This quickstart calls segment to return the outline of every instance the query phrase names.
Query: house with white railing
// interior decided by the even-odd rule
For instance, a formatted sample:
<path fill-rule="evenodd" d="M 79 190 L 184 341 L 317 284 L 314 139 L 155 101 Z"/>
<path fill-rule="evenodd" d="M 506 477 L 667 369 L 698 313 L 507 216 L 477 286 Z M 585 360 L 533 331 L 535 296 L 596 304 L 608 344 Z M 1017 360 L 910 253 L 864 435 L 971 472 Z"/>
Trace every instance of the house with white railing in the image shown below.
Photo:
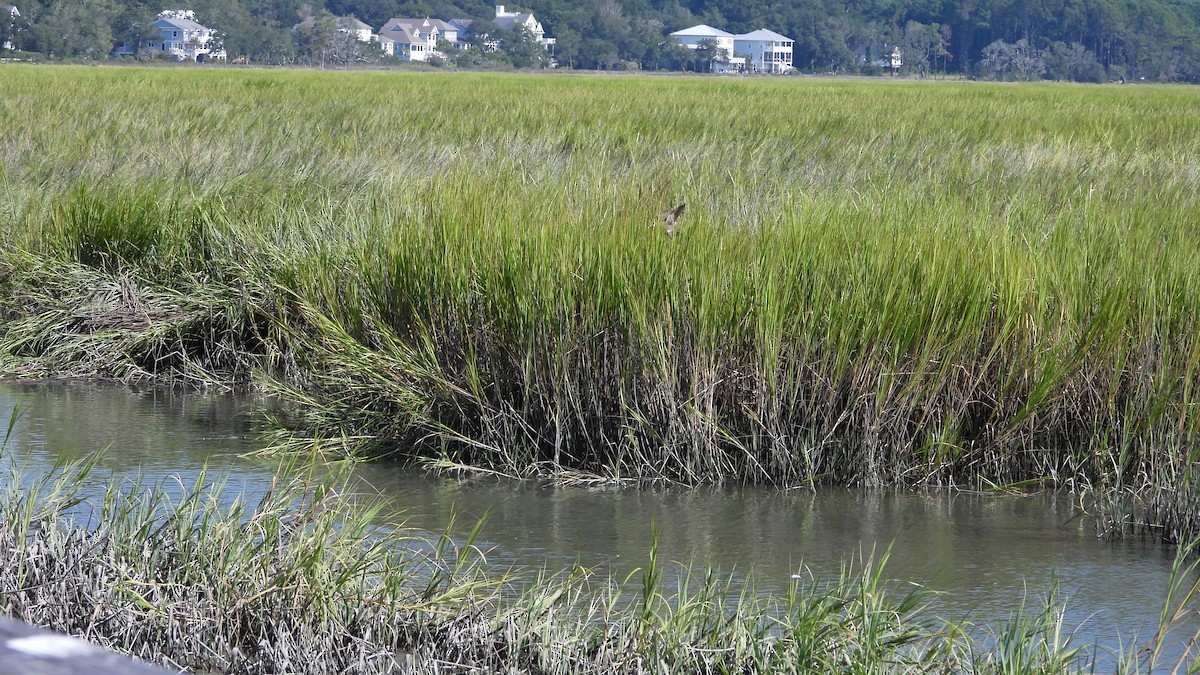
<path fill-rule="evenodd" d="M 754 72 L 777 74 L 787 73 L 793 69 L 793 51 L 794 41 L 790 38 L 766 29 L 760 29 L 749 33 L 734 36 L 733 45 L 734 53 L 745 55 L 748 69 Z"/>
<path fill-rule="evenodd" d="M 194 12 L 190 10 L 168 10 L 160 13 L 151 26 L 158 34 L 153 36 L 148 40 L 147 47 L 151 50 L 158 51 L 169 55 L 177 60 L 188 60 L 200 62 L 211 60 L 226 60 L 226 52 L 220 45 L 220 41 L 213 30 L 196 22 Z"/>
<path fill-rule="evenodd" d="M 766 29 L 760 29 L 749 33 L 736 35 L 702 24 L 674 32 L 669 35 L 685 46 L 695 50 L 706 44 L 711 44 L 717 51 L 717 56 L 711 63 L 713 73 L 741 72 L 755 72 L 777 74 L 787 73 L 793 69 L 793 53 L 794 41 L 790 38 Z"/>
<path fill-rule="evenodd" d="M 546 37 L 544 28 L 532 13 L 526 12 L 516 12 L 506 11 L 505 5 L 496 5 L 494 22 L 501 30 L 510 31 L 519 26 L 523 27 L 531 33 L 538 43 L 545 47 L 549 48 L 556 44 L 556 39 Z"/>
<path fill-rule="evenodd" d="M 447 21 L 436 19 L 392 18 L 381 27 L 376 38 L 384 52 L 407 61 L 426 61 L 433 57 L 447 56 L 438 50 L 438 43 L 449 43 L 458 49 L 466 48 L 472 20 L 458 18 Z M 538 43 L 551 49 L 556 42 L 556 38 L 546 37 L 544 27 L 531 13 L 507 11 L 504 5 L 496 5 L 494 22 L 501 31 L 508 32 L 519 26 L 527 30 Z M 501 36 L 481 36 L 484 51 L 494 51 L 499 47 Z"/>
<path fill-rule="evenodd" d="M 745 66 L 745 59 L 735 55 L 735 36 L 725 31 L 703 24 L 671 32 L 670 36 L 688 48 L 695 50 L 706 44 L 712 44 L 717 50 L 716 58 L 711 62 L 712 72 L 717 73 L 737 72 L 743 70 Z"/>
<path fill-rule="evenodd" d="M 406 61 L 426 61 L 433 57 L 445 56 L 438 49 L 438 41 L 445 41 L 455 44 L 459 39 L 459 28 L 451 23 L 437 19 L 392 18 L 379 30 L 379 43 L 384 52 Z"/>

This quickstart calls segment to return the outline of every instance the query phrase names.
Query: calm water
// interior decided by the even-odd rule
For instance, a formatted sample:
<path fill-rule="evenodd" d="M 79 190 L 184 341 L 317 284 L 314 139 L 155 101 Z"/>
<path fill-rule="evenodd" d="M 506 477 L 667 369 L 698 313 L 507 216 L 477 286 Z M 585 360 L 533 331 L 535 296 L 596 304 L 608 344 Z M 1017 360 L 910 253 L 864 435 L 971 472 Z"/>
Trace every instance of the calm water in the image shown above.
<path fill-rule="evenodd" d="M 995 624 L 1013 614 L 1025 599 L 1034 606 L 1054 577 L 1067 604 L 1067 622 L 1079 641 L 1113 647 L 1149 638 L 1157 625 L 1174 551 L 1138 538 L 1110 544 L 1097 540 L 1091 520 L 1078 516 L 1068 499 L 1047 494 L 1015 497 L 941 493 L 923 494 L 826 489 L 815 492 L 752 488 L 687 490 L 673 488 L 565 487 L 487 479 L 447 479 L 377 463 L 357 469 L 357 476 L 396 505 L 390 519 L 438 533 L 456 516 L 456 531 L 463 537 L 478 518 L 487 516 L 483 545 L 490 563 L 506 568 L 568 567 L 577 561 L 602 573 L 626 574 L 646 561 L 653 532 L 658 531 L 660 559 L 753 575 L 764 593 L 785 588 L 792 574 L 806 568 L 818 577 L 836 576 L 843 564 L 892 547 L 885 575 L 903 584 L 916 583 L 936 592 L 936 610 L 948 618 Z M 261 494 L 275 472 L 275 464 L 242 456 L 257 447 L 250 421 L 251 402 L 231 396 L 139 391 L 99 384 L 0 384 L 0 421 L 7 421 L 14 406 L 22 411 L 4 462 L 35 473 L 51 464 L 62 451 L 72 457 L 101 451 L 102 474 L 137 475 L 153 480 L 176 474 L 188 483 L 204 465 L 228 475 L 231 490 Z M 1200 628 L 1197 619 L 1181 633 Z"/>

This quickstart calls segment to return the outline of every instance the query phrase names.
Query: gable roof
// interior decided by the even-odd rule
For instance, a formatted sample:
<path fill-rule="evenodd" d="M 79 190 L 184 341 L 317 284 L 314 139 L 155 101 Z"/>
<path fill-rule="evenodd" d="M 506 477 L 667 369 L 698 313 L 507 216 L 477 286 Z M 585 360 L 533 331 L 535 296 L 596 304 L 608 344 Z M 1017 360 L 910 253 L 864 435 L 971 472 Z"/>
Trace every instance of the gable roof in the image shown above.
<path fill-rule="evenodd" d="M 367 30 L 373 32 L 373 28 L 369 25 L 352 17 L 336 17 L 334 24 L 337 30 L 342 31 L 352 31 Z M 309 16 L 294 26 L 292 30 L 297 30 L 303 27 L 311 30 L 316 24 L 317 20 L 317 16 Z"/>
<path fill-rule="evenodd" d="M 437 24 L 447 25 L 441 20 L 409 18 L 393 18 L 384 24 L 379 34 L 389 34 L 403 32 L 424 40 L 423 36 L 436 31 L 440 34 L 446 30 Z M 457 30 L 448 26 L 449 30 Z"/>
<path fill-rule="evenodd" d="M 0 10 L 8 14 L 13 18 L 21 16 L 20 13 L 15 5 L 5 4 L 0 4 Z"/>
<path fill-rule="evenodd" d="M 401 24 L 387 26 L 379 32 L 379 36 L 388 38 L 394 42 L 404 44 L 425 43 L 428 41 Z"/>
<path fill-rule="evenodd" d="M 379 31 L 379 35 L 384 35 L 390 37 L 395 41 L 409 43 L 420 40 L 419 31 L 415 24 L 419 23 L 419 20 L 409 19 L 398 19 L 394 18 L 387 21 Z"/>
<path fill-rule="evenodd" d="M 711 38 L 722 37 L 734 37 L 734 35 L 725 31 L 711 27 L 705 24 L 701 24 L 670 33 L 671 36 L 692 37 L 707 37 Z"/>
<path fill-rule="evenodd" d="M 372 27 L 364 22 L 353 17 L 339 17 L 336 22 L 337 28 L 340 30 L 366 30 L 373 31 Z"/>
<path fill-rule="evenodd" d="M 150 25 L 160 28 L 171 28 L 184 31 L 209 31 L 210 29 L 190 19 L 172 18 L 159 18 Z"/>
<path fill-rule="evenodd" d="M 734 36 L 736 40 L 757 41 L 793 41 L 793 39 L 767 29 L 760 29 L 749 33 Z"/>
<path fill-rule="evenodd" d="M 506 30 L 511 30 L 517 25 L 528 25 L 531 23 L 538 26 L 538 23 L 531 13 L 516 13 L 518 14 L 498 16 L 492 21 L 500 28 Z"/>
<path fill-rule="evenodd" d="M 438 19 L 426 19 L 425 21 L 435 27 L 441 32 L 452 31 L 458 31 L 457 27 L 448 22 Z"/>

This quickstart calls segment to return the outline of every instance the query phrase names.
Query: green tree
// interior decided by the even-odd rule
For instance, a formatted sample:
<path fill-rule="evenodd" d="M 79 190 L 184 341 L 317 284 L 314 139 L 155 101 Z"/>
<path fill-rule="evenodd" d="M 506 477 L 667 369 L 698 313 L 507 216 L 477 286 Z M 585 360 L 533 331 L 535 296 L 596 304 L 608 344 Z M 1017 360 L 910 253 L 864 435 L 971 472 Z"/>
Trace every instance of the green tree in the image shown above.
<path fill-rule="evenodd" d="M 993 79 L 1015 79 L 1026 81 L 1039 77 L 1046 72 L 1046 65 L 1040 51 L 1030 46 L 1026 40 L 1022 39 L 1014 43 L 1008 43 L 1003 40 L 997 40 L 985 47 L 982 53 L 981 66 Z"/>
<path fill-rule="evenodd" d="M 934 59 L 945 50 L 939 25 L 935 24 L 926 25 L 916 21 L 908 21 L 902 33 L 899 44 L 904 60 L 904 69 L 908 72 L 924 77 L 928 74 L 933 64 Z"/>
<path fill-rule="evenodd" d="M 523 68 L 545 68 L 550 61 L 545 46 L 541 44 L 533 33 L 523 26 L 518 25 L 505 34 L 501 43 L 501 50 L 507 56 L 514 67 Z"/>
<path fill-rule="evenodd" d="M 555 36 L 557 41 L 554 47 L 554 57 L 560 66 L 568 68 L 575 68 L 580 61 L 581 48 L 583 40 L 577 32 L 570 28 L 565 27 L 559 29 Z"/>
<path fill-rule="evenodd" d="M 620 60 L 616 47 L 613 43 L 596 38 L 590 38 L 583 41 L 580 49 L 578 63 L 579 67 L 603 70 L 611 70 Z"/>
<path fill-rule="evenodd" d="M 55 0 L 44 14 L 38 17 L 36 22 L 31 22 L 29 35 L 35 50 L 56 58 L 83 58 L 96 59 L 106 57 L 113 47 L 114 39 L 111 20 L 118 14 L 118 6 L 110 0 Z"/>
<path fill-rule="evenodd" d="M 203 23 L 224 33 L 225 47 L 231 59 L 244 55 L 250 62 L 273 64 L 287 64 L 296 62 L 296 46 L 292 31 L 300 9 L 292 0 L 191 0 L 199 16 L 205 17 Z"/>
<path fill-rule="evenodd" d="M 729 57 L 724 50 L 720 48 L 714 40 L 708 39 L 704 39 L 699 41 L 694 49 L 692 49 L 692 55 L 691 62 L 694 70 L 698 72 L 711 72 L 714 68 L 715 64 L 728 62 Z"/>
<path fill-rule="evenodd" d="M 326 0 L 325 7 L 331 13 L 338 16 L 354 16 L 377 29 L 384 25 L 390 18 L 400 16 L 396 0 Z M 442 16 L 442 13 L 436 13 L 432 16 Z M 454 16 L 449 18 L 460 18 L 456 13 Z M 411 16 L 425 16 L 419 14 Z"/>
<path fill-rule="evenodd" d="M 338 33 L 335 16 L 326 11 L 313 11 L 312 6 L 305 5 L 298 14 L 301 21 L 293 27 L 293 32 L 296 43 L 296 53 L 301 62 L 322 65 L 333 61 L 332 54 Z"/>
<path fill-rule="evenodd" d="M 648 49 L 642 62 L 642 67 L 649 70 L 685 70 L 692 57 L 692 52 L 689 48 L 672 38 L 665 38 L 653 45 Z"/>
<path fill-rule="evenodd" d="M 1045 55 L 1048 76 L 1053 79 L 1081 82 L 1103 82 L 1106 76 L 1104 68 L 1095 57 L 1094 53 L 1087 49 L 1081 43 L 1075 42 L 1068 45 L 1061 42 L 1055 42 Z"/>
<path fill-rule="evenodd" d="M 138 51 L 143 50 L 149 41 L 160 36 L 160 32 L 151 25 L 156 19 L 159 10 L 157 4 L 153 6 L 143 0 L 129 0 L 118 4 L 111 24 L 113 39 L 118 43 L 122 43 Z"/>
<path fill-rule="evenodd" d="M 471 22 L 468 43 L 485 53 L 493 52 L 498 49 L 502 31 L 493 21 L 485 19 L 476 19 Z"/>

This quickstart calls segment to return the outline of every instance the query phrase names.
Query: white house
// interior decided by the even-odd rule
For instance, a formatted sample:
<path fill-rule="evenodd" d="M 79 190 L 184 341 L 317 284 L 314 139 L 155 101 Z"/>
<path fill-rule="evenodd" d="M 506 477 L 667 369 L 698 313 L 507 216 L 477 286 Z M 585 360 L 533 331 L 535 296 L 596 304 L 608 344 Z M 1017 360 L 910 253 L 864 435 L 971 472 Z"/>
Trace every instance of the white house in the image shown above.
<path fill-rule="evenodd" d="M 389 37 L 381 35 L 373 35 L 372 40 L 377 43 L 382 51 L 389 56 L 394 55 L 395 51 L 394 41 Z"/>
<path fill-rule="evenodd" d="M 879 42 L 859 47 L 855 50 L 857 63 L 860 67 L 869 65 L 877 68 L 897 70 L 903 66 L 903 53 L 899 47 Z"/>
<path fill-rule="evenodd" d="M 451 19 L 446 23 L 456 31 L 458 41 L 464 40 L 469 33 L 472 20 L 468 19 Z"/>
<path fill-rule="evenodd" d="M 460 32 L 458 27 L 451 22 L 444 21 L 439 19 L 427 19 L 432 28 L 436 28 L 439 34 L 439 39 L 447 41 L 457 45 L 460 41 Z"/>
<path fill-rule="evenodd" d="M 468 45 L 468 37 L 471 31 L 472 20 L 463 18 L 452 18 L 446 24 L 454 29 L 456 36 L 455 47 L 459 49 L 465 49 Z M 497 50 L 499 45 L 498 40 L 489 40 L 484 43 L 483 48 L 485 52 L 493 52 Z"/>
<path fill-rule="evenodd" d="M 21 17 L 20 13 L 15 5 L 0 4 L 0 21 L 7 22 L 10 32 L 16 18 Z M 7 50 L 12 50 L 14 46 L 11 40 L 6 40 L 0 44 L 0 49 Z"/>
<path fill-rule="evenodd" d="M 407 61 L 427 61 L 430 57 L 443 56 L 437 49 L 438 41 L 445 40 L 455 44 L 458 40 L 458 28 L 444 21 L 436 19 L 427 19 L 394 18 L 386 22 L 379 32 L 379 43 L 384 52 Z"/>
<path fill-rule="evenodd" d="M 750 33 L 733 36 L 733 51 L 745 55 L 749 68 L 755 72 L 778 74 L 787 73 L 793 69 L 793 40 L 787 37 L 766 29 L 760 29 Z"/>
<path fill-rule="evenodd" d="M 469 46 L 469 38 L 471 35 L 471 27 L 474 20 L 461 18 L 449 19 L 449 24 L 457 29 L 459 39 L 456 43 L 457 48 L 464 49 Z M 500 44 L 499 36 L 494 36 L 486 35 L 480 43 L 482 51 L 486 53 L 492 53 L 498 51 Z"/>
<path fill-rule="evenodd" d="M 693 50 L 697 49 L 704 42 L 711 42 L 723 53 L 724 61 L 717 61 L 712 64 L 713 72 L 717 73 L 734 72 L 744 69 L 746 62 L 744 58 L 735 56 L 735 36 L 725 31 L 703 24 L 673 32 L 669 35 L 685 46 Z"/>
<path fill-rule="evenodd" d="M 151 37 L 147 44 L 148 48 L 168 54 L 178 60 L 206 61 L 226 59 L 226 51 L 221 48 L 213 30 L 196 22 L 194 12 L 190 10 L 168 10 L 160 13 L 151 26 L 159 32 L 159 36 Z"/>
<path fill-rule="evenodd" d="M 522 12 L 510 12 L 505 10 L 505 5 L 496 5 L 494 23 L 503 30 L 510 31 L 519 25 L 527 29 L 534 37 L 538 43 L 548 48 L 557 43 L 555 38 L 547 38 L 542 24 L 536 19 L 532 13 Z"/>
<path fill-rule="evenodd" d="M 339 17 L 336 21 L 337 30 L 349 34 L 361 42 L 371 42 L 374 29 L 369 25 L 353 17 Z"/>
<path fill-rule="evenodd" d="M 444 41 L 459 49 L 467 47 L 466 39 L 472 23 L 470 19 L 453 19 L 446 21 L 438 19 L 392 18 L 381 27 L 376 38 L 385 53 L 410 61 L 427 61 L 430 57 L 445 56 L 438 49 L 438 43 Z M 525 27 L 542 46 L 551 47 L 556 43 L 556 39 L 546 37 L 544 27 L 531 13 L 507 12 L 504 5 L 496 5 L 495 23 L 500 30 L 509 31 L 518 26 Z M 484 44 L 485 51 L 495 51 L 499 45 L 499 39 L 488 39 Z"/>

